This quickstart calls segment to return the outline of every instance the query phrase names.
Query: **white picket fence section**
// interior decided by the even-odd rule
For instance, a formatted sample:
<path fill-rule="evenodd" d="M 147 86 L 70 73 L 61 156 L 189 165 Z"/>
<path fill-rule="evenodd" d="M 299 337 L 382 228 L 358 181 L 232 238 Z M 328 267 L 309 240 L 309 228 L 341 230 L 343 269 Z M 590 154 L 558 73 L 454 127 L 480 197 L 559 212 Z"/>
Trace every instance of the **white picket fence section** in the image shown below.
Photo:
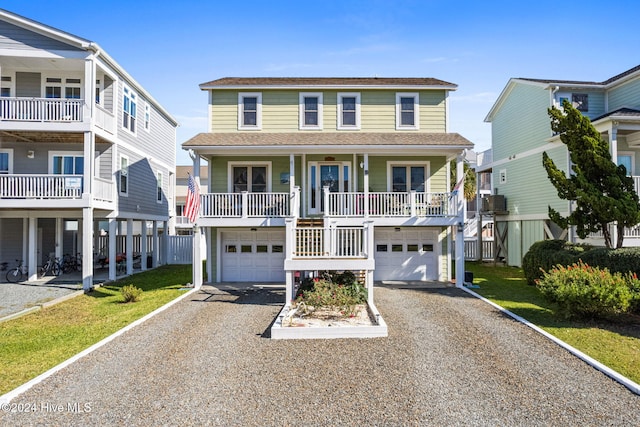
<path fill-rule="evenodd" d="M 192 239 L 192 235 L 171 235 L 167 237 L 167 257 L 166 264 L 191 264 L 193 258 Z M 100 236 L 98 239 L 98 248 L 99 246 L 98 256 L 108 256 L 108 236 Z M 124 253 L 126 244 L 126 235 L 116 236 L 116 253 Z M 133 251 L 135 255 L 141 253 L 141 236 L 137 235 L 133 237 Z M 147 236 L 147 251 L 150 255 L 154 253 L 153 242 L 152 236 Z M 163 253 L 164 245 L 162 236 L 158 240 L 161 254 Z M 202 238 L 203 245 L 201 253 L 206 254 L 206 244 Z M 160 263 L 164 265 L 165 261 L 161 259 Z"/>
<path fill-rule="evenodd" d="M 192 235 L 173 235 L 169 237 L 169 241 L 167 259 L 167 264 L 191 264 L 192 262 L 193 249 L 192 245 L 193 237 Z M 203 249 L 202 254 L 206 253 Z"/>

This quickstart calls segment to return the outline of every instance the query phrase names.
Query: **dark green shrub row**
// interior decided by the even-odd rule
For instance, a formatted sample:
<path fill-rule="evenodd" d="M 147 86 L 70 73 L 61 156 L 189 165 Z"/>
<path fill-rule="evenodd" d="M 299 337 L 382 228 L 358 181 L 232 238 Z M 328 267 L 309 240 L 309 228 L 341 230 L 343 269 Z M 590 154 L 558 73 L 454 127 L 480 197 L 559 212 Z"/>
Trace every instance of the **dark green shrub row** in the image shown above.
<path fill-rule="evenodd" d="M 574 263 L 592 247 L 583 245 L 575 245 L 562 240 L 544 240 L 533 244 L 523 258 L 522 265 L 523 271 L 528 284 L 535 285 L 537 280 L 541 278 L 544 271 L 548 271 L 556 265 L 568 266 Z"/>

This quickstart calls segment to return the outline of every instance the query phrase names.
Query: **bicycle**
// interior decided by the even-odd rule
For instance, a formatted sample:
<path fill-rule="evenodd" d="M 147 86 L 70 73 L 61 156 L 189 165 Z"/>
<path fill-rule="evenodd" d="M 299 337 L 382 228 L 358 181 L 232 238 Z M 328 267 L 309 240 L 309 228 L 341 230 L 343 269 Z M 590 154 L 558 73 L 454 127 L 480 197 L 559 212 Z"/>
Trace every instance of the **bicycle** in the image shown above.
<path fill-rule="evenodd" d="M 23 264 L 23 260 L 15 260 L 18 262 L 18 266 L 14 268 L 9 270 L 6 275 L 6 280 L 11 283 L 17 283 L 22 282 L 28 279 L 28 268 Z"/>
<path fill-rule="evenodd" d="M 38 277 L 41 278 L 45 276 L 49 272 L 56 276 L 60 275 L 60 264 L 58 258 L 49 257 L 48 261 L 44 265 L 38 269 Z"/>
<path fill-rule="evenodd" d="M 82 271 L 82 261 L 81 254 L 78 252 L 76 256 L 72 256 L 69 254 L 65 254 L 61 263 L 60 262 L 60 267 L 63 273 L 69 273 L 73 271 Z"/>

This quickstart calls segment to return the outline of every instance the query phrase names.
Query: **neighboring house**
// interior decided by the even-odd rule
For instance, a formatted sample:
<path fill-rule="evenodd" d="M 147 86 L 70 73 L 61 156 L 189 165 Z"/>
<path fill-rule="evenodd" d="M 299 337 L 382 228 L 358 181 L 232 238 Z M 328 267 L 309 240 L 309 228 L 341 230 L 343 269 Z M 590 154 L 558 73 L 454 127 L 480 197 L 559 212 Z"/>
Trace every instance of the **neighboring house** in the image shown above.
<path fill-rule="evenodd" d="M 189 174 L 193 174 L 193 166 L 176 166 L 175 193 L 175 213 L 174 230 L 176 235 L 191 235 L 193 231 L 193 225 L 185 215 L 185 209 L 187 192 L 188 178 Z M 208 175 L 208 166 L 201 166 L 199 176 L 203 177 Z M 202 182 L 200 186 L 200 193 L 207 193 L 208 189 L 206 182 Z"/>
<path fill-rule="evenodd" d="M 572 204 L 559 198 L 542 165 L 542 152 L 546 151 L 558 166 L 568 172 L 569 168 L 568 151 L 557 135 L 553 135 L 547 110 L 552 106 L 559 107 L 564 99 L 571 101 L 574 107 L 590 118 L 605 140 L 609 141 L 613 161 L 625 165 L 629 175 L 634 176 L 637 191 L 640 185 L 638 154 L 640 143 L 640 65 L 602 82 L 519 78 L 511 78 L 485 119 L 492 124 L 492 137 L 493 159 L 492 164 L 494 194 L 505 197 L 506 211 L 496 216 L 496 238 L 500 239 L 500 254 L 510 265 L 519 266 L 524 255 L 534 242 L 551 238 L 567 238 L 572 241 L 578 240 L 570 230 L 563 230 L 548 220 L 548 205 L 567 216 Z M 640 243 L 638 229 L 626 230 L 625 245 L 634 246 Z M 601 236 L 594 235 L 587 241 L 604 246 Z"/>
<path fill-rule="evenodd" d="M 183 144 L 183 148 L 195 151 L 194 170 L 198 169 L 200 157 L 207 160 L 209 174 L 201 180 L 208 182 L 209 193 L 201 195 L 201 214 L 196 224 L 206 233 L 208 257 L 207 273 L 210 281 L 286 281 L 289 298 L 294 279 L 317 270 L 352 270 L 360 272 L 371 286 L 374 280 L 450 280 L 453 249 L 452 234 L 458 234 L 462 246 L 463 213 L 462 198 L 450 192 L 449 161 L 457 158 L 458 176 L 462 176 L 462 152 L 473 144 L 458 134 L 448 132 L 448 94 L 458 87 L 454 84 L 431 78 L 223 78 L 199 85 L 209 93 L 209 132 L 197 135 Z M 462 248 L 456 251 L 458 284 L 462 283 L 464 267 Z"/>
<path fill-rule="evenodd" d="M 173 205 L 171 185 L 175 171 L 175 129 L 178 123 L 123 69 L 95 43 L 4 10 L 0 10 L 0 237 L 0 261 L 24 259 L 32 279 L 36 276 L 37 266 L 43 264 L 51 254 L 60 257 L 67 253 L 81 253 L 83 258 L 83 282 L 85 290 L 92 288 L 94 261 L 99 253 L 114 260 L 117 251 L 151 256 L 154 265 L 163 262 L 158 228 L 166 230 L 170 210 Z M 134 247 L 134 228 L 151 236 Z M 109 278 L 116 278 L 116 269 L 113 261 L 109 266 Z M 126 272 L 132 273 L 132 256 L 128 256 Z"/>

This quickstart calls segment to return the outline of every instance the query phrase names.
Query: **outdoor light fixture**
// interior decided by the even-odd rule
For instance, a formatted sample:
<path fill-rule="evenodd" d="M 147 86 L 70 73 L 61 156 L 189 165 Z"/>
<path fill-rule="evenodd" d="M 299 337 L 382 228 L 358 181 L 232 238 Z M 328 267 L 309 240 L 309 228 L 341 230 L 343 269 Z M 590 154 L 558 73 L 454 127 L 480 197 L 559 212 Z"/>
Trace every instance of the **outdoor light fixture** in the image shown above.
<path fill-rule="evenodd" d="M 35 157 L 35 153 L 34 150 L 28 150 L 27 153 L 27 158 L 32 159 Z"/>
<path fill-rule="evenodd" d="M 464 230 L 464 226 L 462 222 L 460 222 L 457 224 L 457 228 L 458 232 L 463 232 Z"/>

